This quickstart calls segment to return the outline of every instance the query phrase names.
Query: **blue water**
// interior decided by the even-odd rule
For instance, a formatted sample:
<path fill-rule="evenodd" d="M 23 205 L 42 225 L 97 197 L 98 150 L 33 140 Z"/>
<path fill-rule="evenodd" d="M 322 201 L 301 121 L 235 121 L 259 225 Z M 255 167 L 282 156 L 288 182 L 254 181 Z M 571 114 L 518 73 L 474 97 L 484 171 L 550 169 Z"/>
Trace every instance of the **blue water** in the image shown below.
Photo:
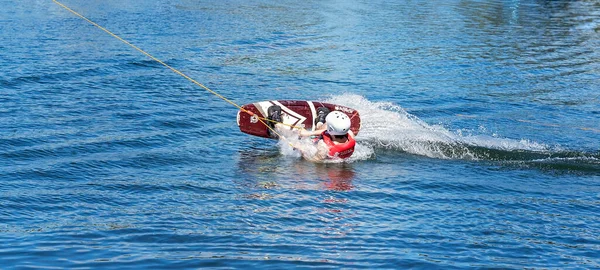
<path fill-rule="evenodd" d="M 0 267 L 4 269 L 55 268 L 159 269 L 188 268 L 328 268 L 403 269 L 522 268 L 587 269 L 600 268 L 600 45 L 600 3 L 596 1 L 263 1 L 199 1 L 87 1 L 65 0 L 65 4 L 238 104 L 274 99 L 322 100 L 359 109 L 363 122 L 356 153 L 348 163 L 316 164 L 303 160 L 283 143 L 242 134 L 235 123 L 237 109 L 50 1 L 0 1 L 0 212 Z"/>

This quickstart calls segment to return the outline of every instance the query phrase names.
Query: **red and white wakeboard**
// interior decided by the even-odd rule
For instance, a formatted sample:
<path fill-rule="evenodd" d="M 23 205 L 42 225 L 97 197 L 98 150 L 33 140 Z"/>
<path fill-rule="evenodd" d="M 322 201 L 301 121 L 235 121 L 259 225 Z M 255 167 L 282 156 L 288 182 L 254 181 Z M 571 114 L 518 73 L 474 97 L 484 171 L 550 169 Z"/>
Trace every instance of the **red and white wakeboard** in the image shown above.
<path fill-rule="evenodd" d="M 361 126 L 361 121 L 358 111 L 348 107 L 334 104 L 310 101 L 288 100 L 274 100 L 270 101 L 264 101 L 243 105 L 242 108 L 253 113 L 252 115 L 240 109 L 237 115 L 237 122 L 241 132 L 260 137 L 270 138 L 267 126 L 259 121 L 258 117 L 267 118 L 267 111 L 270 106 L 277 105 L 281 107 L 282 113 L 282 122 L 287 125 L 291 130 L 295 127 L 301 127 L 307 130 L 314 130 L 314 123 L 317 116 L 317 108 L 321 107 L 325 107 L 332 111 L 339 111 L 343 112 L 349 116 L 351 120 L 351 129 L 354 134 L 358 134 Z"/>

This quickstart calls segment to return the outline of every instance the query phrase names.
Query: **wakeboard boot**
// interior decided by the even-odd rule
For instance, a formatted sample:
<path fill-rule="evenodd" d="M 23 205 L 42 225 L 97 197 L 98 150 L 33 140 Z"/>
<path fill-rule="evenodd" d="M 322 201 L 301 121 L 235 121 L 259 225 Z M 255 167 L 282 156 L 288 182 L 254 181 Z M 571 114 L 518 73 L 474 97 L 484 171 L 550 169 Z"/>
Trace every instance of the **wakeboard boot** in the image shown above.
<path fill-rule="evenodd" d="M 326 117 L 330 112 L 330 110 L 328 108 L 324 107 L 318 107 L 316 113 L 317 111 L 317 115 L 314 122 L 315 127 L 318 123 L 323 123 L 323 125 L 326 121 Z"/>
<path fill-rule="evenodd" d="M 268 128 L 268 133 L 271 138 L 277 139 L 278 135 L 274 132 L 272 131 L 275 129 L 275 125 L 282 122 L 281 111 L 281 107 L 277 105 L 273 105 L 268 108 L 267 113 L 267 119 L 272 121 L 268 121 L 267 125 L 271 128 L 269 130 Z"/>

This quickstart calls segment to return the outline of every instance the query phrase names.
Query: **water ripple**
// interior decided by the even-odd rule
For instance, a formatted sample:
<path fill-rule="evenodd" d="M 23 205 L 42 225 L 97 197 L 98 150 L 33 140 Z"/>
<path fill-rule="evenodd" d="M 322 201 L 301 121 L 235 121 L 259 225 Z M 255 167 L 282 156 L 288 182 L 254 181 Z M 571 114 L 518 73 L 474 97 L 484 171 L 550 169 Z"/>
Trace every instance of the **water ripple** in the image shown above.
<path fill-rule="evenodd" d="M 174 4 L 166 1 L 69 3 L 75 9 L 238 104 L 275 99 L 323 100 L 359 109 L 362 121 L 356 152 L 351 162 L 312 164 L 272 140 L 241 134 L 235 122 L 236 109 L 50 2 L 12 3 L 0 11 L 0 163 L 0 258 L 6 269 L 35 268 L 273 268 L 456 269 L 477 268 L 599 268 L 600 250 L 598 120 L 598 5 L 593 1 L 450 1 L 397 3 L 388 1 L 354 2 L 273 2 L 259 0 L 222 2 L 190 1 Z"/>

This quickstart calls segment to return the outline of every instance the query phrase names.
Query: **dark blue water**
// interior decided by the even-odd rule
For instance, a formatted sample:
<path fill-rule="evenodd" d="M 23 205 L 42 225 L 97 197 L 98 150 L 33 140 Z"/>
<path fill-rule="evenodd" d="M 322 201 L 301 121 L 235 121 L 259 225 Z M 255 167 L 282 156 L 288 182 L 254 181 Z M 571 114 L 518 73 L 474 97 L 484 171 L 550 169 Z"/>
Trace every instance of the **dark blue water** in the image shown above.
<path fill-rule="evenodd" d="M 164 269 L 181 268 L 401 268 L 557 268 L 600 269 L 600 51 L 600 2 L 596 1 L 288 1 L 83 1 L 65 0 L 65 4 L 238 104 L 274 99 L 303 99 L 329 101 L 359 109 L 363 120 L 356 154 L 347 164 L 315 164 L 306 162 L 283 143 L 242 134 L 236 126 L 236 108 L 193 84 L 50 1 L 1 1 L 0 19 L 0 264 L 3 269 L 54 268 Z"/>

